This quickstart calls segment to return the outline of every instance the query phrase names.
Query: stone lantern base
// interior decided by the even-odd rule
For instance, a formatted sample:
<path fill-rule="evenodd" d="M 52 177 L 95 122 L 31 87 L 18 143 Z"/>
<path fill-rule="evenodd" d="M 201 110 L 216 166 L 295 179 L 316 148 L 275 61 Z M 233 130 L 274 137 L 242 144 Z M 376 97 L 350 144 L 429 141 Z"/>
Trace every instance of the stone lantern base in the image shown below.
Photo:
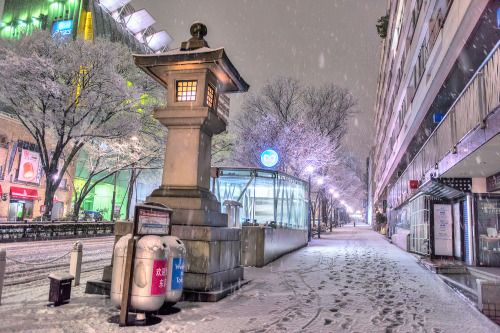
<path fill-rule="evenodd" d="M 220 212 L 220 203 L 212 198 L 209 192 L 198 198 L 174 197 L 160 197 L 156 195 L 163 191 L 160 187 L 146 201 L 161 203 L 173 209 L 171 234 L 182 240 L 186 247 L 186 255 L 184 279 L 183 285 L 184 291 L 184 300 L 195 301 L 205 301 L 214 302 L 221 299 L 248 282 L 244 280 L 244 270 L 240 260 L 241 237 L 241 230 L 236 228 L 228 228 L 227 215 Z M 175 191 L 168 191 L 171 196 Z"/>

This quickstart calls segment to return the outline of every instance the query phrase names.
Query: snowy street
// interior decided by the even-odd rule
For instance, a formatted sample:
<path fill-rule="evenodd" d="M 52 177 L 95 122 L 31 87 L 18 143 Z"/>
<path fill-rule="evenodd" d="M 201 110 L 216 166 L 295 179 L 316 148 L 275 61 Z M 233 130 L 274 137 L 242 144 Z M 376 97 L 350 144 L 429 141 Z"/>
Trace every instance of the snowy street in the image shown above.
<path fill-rule="evenodd" d="M 158 314 L 161 321 L 146 327 L 119 328 L 117 322 L 118 310 L 112 307 L 108 297 L 84 294 L 85 280 L 100 278 L 101 271 L 93 271 L 82 274 L 82 285 L 73 289 L 70 303 L 56 308 L 48 307 L 48 279 L 17 286 L 6 286 L 0 312 L 0 332 L 11 332 L 31 330 L 58 332 L 126 331 L 185 332 L 272 332 L 280 330 L 314 332 L 500 332 L 500 328 L 480 313 L 446 285 L 434 274 L 419 266 L 415 258 L 384 240 L 382 236 L 365 226 L 338 228 L 320 240 L 315 239 L 306 247 L 283 257 L 263 268 L 245 268 L 245 278 L 253 280 L 233 294 L 217 303 L 192 303 L 182 302 L 172 309 Z"/>
<path fill-rule="evenodd" d="M 5 286 L 25 283 L 34 281 L 47 279 L 47 276 L 51 273 L 69 272 L 70 255 L 68 253 L 72 248 L 74 243 L 79 240 L 83 245 L 82 268 L 82 272 L 95 271 L 102 272 L 103 266 L 111 264 L 111 259 L 114 236 L 102 237 L 59 240 L 28 242 L 2 243 L 0 247 L 6 249 L 8 258 L 6 269 Z M 5 294 L 3 298 L 5 301 Z"/>

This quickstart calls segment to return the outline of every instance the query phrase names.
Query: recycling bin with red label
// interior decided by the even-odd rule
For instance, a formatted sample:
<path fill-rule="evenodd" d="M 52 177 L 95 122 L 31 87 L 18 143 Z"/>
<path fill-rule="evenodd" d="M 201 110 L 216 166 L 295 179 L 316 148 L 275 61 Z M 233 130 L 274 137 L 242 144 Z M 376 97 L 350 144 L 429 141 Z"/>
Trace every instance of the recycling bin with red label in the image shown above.
<path fill-rule="evenodd" d="M 133 270 L 132 285 L 130 301 L 130 308 L 136 311 L 147 312 L 157 311 L 163 304 L 165 300 L 165 293 L 167 289 L 168 263 L 168 259 L 170 252 L 170 248 L 160 236 L 148 235 L 138 239 L 136 247 L 136 251 L 133 264 Z M 121 307 L 125 261 L 125 256 L 127 252 L 127 241 L 133 237 L 129 234 L 121 238 L 115 245 L 114 260 L 111 290 L 111 300 L 114 305 L 119 308 Z"/>

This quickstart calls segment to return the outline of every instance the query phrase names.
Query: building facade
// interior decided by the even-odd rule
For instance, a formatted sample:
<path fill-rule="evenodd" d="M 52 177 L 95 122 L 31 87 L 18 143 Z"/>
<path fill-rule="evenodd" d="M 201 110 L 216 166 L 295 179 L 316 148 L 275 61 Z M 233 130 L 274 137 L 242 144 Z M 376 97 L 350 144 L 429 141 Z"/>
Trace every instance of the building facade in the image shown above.
<path fill-rule="evenodd" d="M 500 143 L 500 114 L 499 110 L 500 80 L 500 0 L 388 0 L 386 35 L 382 42 L 376 104 L 376 143 L 372 156 L 372 179 L 373 211 L 385 212 L 388 223 L 388 235 L 406 230 L 410 231 L 410 251 L 433 257 L 453 257 L 470 265 L 500 266 L 500 239 L 497 235 L 500 228 L 500 165 L 499 161 Z"/>
<path fill-rule="evenodd" d="M 0 221 L 20 221 L 31 220 L 41 215 L 45 196 L 45 180 L 39 157 L 40 150 L 34 140 L 19 121 L 10 117 L 5 113 L 0 113 L 0 155 L 0 194 L 1 198 L 0 205 Z M 54 204 L 51 216 L 54 220 L 65 216 L 71 209 L 73 186 L 71 180 L 74 176 L 75 168 L 74 164 L 69 166 L 54 197 Z"/>
<path fill-rule="evenodd" d="M 42 29 L 74 37 L 80 36 L 90 40 L 98 37 L 125 44 L 135 53 L 156 53 L 168 50 L 168 44 L 173 40 L 164 30 L 158 31 L 153 27 L 155 20 L 145 9 L 135 10 L 127 0 L 76 0 L 58 1 L 36 0 L 6 0 L 0 25 L 0 37 L 5 38 L 20 38 L 24 34 L 29 34 L 35 29 Z M 130 170 L 119 172 L 117 177 L 110 177 L 95 187 L 82 204 L 82 211 L 101 213 L 104 219 L 111 220 L 113 191 L 116 197 L 115 212 L 120 213 L 121 218 L 126 217 L 126 205 L 129 188 Z M 146 175 L 142 175 L 136 181 L 130 209 L 133 211 L 133 203 L 145 201 L 147 195 L 158 186 L 160 179 L 152 179 Z M 14 120 L 9 118 L 9 125 L 5 129 L 9 144 L 5 145 L 5 149 L 0 148 L 0 158 L 8 162 L 10 142 L 18 138 L 11 139 L 12 133 L 18 133 L 23 142 L 30 142 L 30 136 L 22 126 Z M 85 175 L 88 173 L 83 159 L 77 157 L 70 179 L 75 180 L 72 184 L 63 180 L 63 188 L 76 187 L 77 191 L 86 180 Z M 58 195 L 65 200 L 64 210 L 60 204 L 55 204 L 59 208 L 52 217 L 59 218 L 73 210 L 71 203 L 72 191 L 67 190 L 69 197 L 64 194 Z M 43 202 L 43 194 L 41 198 L 25 204 L 28 213 L 21 215 L 28 218 L 39 216 L 39 202 Z M 0 203 L 0 219 L 14 219 L 14 214 Z M 25 184 L 29 190 L 36 188 L 39 197 L 45 181 L 40 180 L 37 184 Z M 17 169 L 11 167 L 5 177 L 8 183 L 11 175 L 17 183 Z M 8 197 L 10 186 L 3 185 L 3 195 Z M 19 165 L 19 160 L 15 159 L 14 165 Z M 5 166 L 0 171 L 7 170 Z"/>
<path fill-rule="evenodd" d="M 168 50 L 168 44 L 173 40 L 165 30 L 157 31 L 153 26 L 155 19 L 144 9 L 136 10 L 129 4 L 132 0 L 68 0 L 64 1 L 30 0 L 5 0 L 3 15 L 0 25 L 0 37 L 17 38 L 36 29 L 51 30 L 54 34 L 59 33 L 63 35 L 80 36 L 90 40 L 96 37 L 107 38 L 114 42 L 120 42 L 128 46 L 136 53 L 154 53 Z"/>

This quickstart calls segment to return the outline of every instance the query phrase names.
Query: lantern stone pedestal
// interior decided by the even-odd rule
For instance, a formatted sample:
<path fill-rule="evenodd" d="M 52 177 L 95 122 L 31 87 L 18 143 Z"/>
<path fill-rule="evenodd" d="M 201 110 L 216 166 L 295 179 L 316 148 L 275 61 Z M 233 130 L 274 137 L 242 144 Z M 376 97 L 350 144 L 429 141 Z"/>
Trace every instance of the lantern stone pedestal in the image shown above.
<path fill-rule="evenodd" d="M 165 205 L 174 210 L 172 217 L 172 234 L 178 237 L 185 243 L 187 252 L 184 277 L 184 296 L 185 300 L 210 301 L 217 301 L 239 287 L 244 282 L 243 269 L 240 262 L 241 229 L 228 228 L 228 219 L 226 214 L 221 213 L 221 205 L 210 191 L 211 161 L 211 137 L 226 130 L 225 117 L 217 113 L 218 98 L 220 93 L 245 92 L 249 87 L 230 62 L 223 48 L 211 49 L 203 38 L 206 34 L 206 27 L 200 23 L 194 23 L 191 28 L 192 39 L 182 44 L 181 49 L 154 55 L 134 55 L 134 61 L 138 66 L 167 89 L 167 107 L 155 111 L 154 117 L 168 128 L 162 185 L 147 198 L 147 202 L 157 202 Z"/>

